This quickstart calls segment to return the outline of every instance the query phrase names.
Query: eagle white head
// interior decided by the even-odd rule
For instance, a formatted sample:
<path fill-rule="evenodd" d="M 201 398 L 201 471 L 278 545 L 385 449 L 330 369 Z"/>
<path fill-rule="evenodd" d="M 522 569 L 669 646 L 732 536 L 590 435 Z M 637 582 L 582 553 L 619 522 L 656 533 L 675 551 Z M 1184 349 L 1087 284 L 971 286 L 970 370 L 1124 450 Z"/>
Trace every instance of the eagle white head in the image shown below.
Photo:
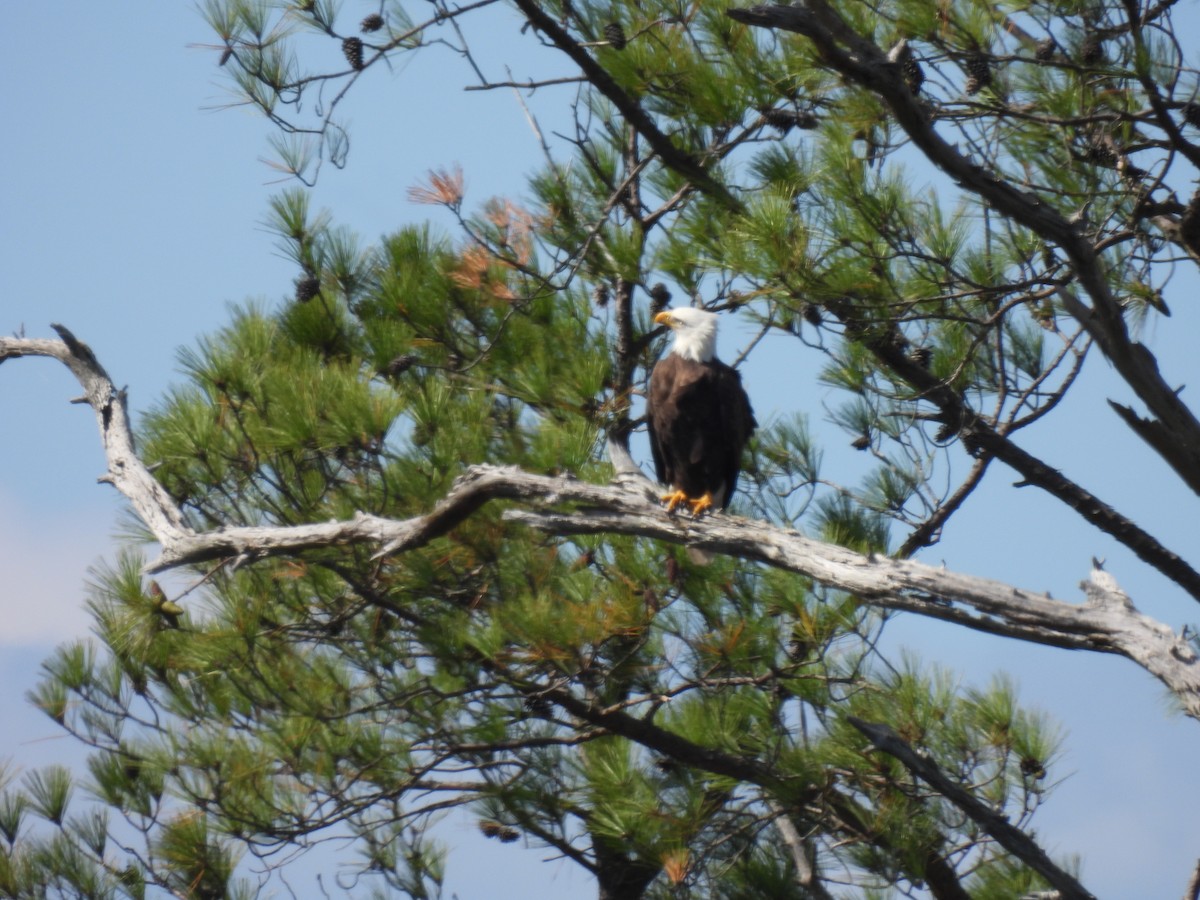
<path fill-rule="evenodd" d="M 708 362 L 715 357 L 718 318 L 716 314 L 695 308 L 687 307 L 666 309 L 653 317 L 656 323 L 665 325 L 674 331 L 675 337 L 670 352 L 696 362 Z"/>

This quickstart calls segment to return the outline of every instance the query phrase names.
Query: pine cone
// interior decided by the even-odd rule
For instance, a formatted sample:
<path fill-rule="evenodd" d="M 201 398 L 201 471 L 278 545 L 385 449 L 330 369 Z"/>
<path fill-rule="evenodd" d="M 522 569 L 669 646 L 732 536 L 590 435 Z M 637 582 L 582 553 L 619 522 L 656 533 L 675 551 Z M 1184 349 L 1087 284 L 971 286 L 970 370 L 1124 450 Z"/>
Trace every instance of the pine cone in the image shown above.
<path fill-rule="evenodd" d="M 546 714 L 551 710 L 552 706 L 551 701 L 544 697 L 539 695 L 531 695 L 526 698 L 523 704 L 526 710 L 532 713 L 539 714 Z"/>
<path fill-rule="evenodd" d="M 1046 771 L 1043 764 L 1037 759 L 1028 755 L 1022 759 L 1020 763 L 1020 770 L 1025 775 L 1037 779 L 1041 779 L 1045 777 Z"/>
<path fill-rule="evenodd" d="M 651 299 L 651 313 L 656 314 L 666 308 L 671 298 L 671 294 L 668 288 L 663 283 L 659 282 L 652 287 L 649 292 Z"/>
<path fill-rule="evenodd" d="M 801 313 L 805 320 L 811 325 L 818 328 L 822 323 L 822 315 L 819 307 L 813 304 L 805 304 L 802 308 Z"/>
<path fill-rule="evenodd" d="M 1180 237 L 1184 244 L 1194 253 L 1200 254 L 1200 191 L 1196 191 L 1191 198 L 1179 221 L 1180 231 Z"/>
<path fill-rule="evenodd" d="M 391 360 L 385 368 L 384 373 L 390 377 L 395 378 L 407 371 L 416 363 L 417 359 L 415 355 L 411 354 L 403 354 Z"/>
<path fill-rule="evenodd" d="M 643 602 L 646 609 L 656 612 L 660 609 L 660 599 L 657 592 L 651 587 L 647 586 L 643 592 Z"/>
<path fill-rule="evenodd" d="M 1119 166 L 1121 174 L 1124 179 L 1132 184 L 1136 184 L 1141 182 L 1150 174 L 1145 170 L 1127 162 L 1124 166 Z"/>
<path fill-rule="evenodd" d="M 603 32 L 606 40 L 612 48 L 619 51 L 624 49 L 627 44 L 627 38 L 621 25 L 617 22 L 612 22 L 604 26 Z"/>
<path fill-rule="evenodd" d="M 811 112 L 807 111 L 797 111 L 795 114 L 795 126 L 800 129 L 805 130 L 810 130 L 816 128 L 819 123 L 817 116 Z"/>
<path fill-rule="evenodd" d="M 808 130 L 816 127 L 819 121 L 812 112 L 781 108 L 770 107 L 760 110 L 766 122 L 778 130 L 781 134 L 785 134 L 793 128 Z"/>
<path fill-rule="evenodd" d="M 1188 102 L 1183 108 L 1183 116 L 1186 123 L 1194 127 L 1200 128 L 1200 103 L 1192 102 Z"/>
<path fill-rule="evenodd" d="M 1057 330 L 1055 311 L 1053 305 L 1050 301 L 1047 301 L 1032 311 L 1033 317 L 1043 329 L 1053 332 Z"/>
<path fill-rule="evenodd" d="M 1117 154 L 1109 143 L 1100 138 L 1094 138 L 1089 144 L 1086 155 L 1087 159 L 1095 164 L 1110 168 L 1115 167 L 1117 162 Z"/>
<path fill-rule="evenodd" d="M 384 26 L 385 22 L 384 18 L 378 14 L 370 14 L 365 17 L 360 24 L 361 30 L 365 33 L 369 33 L 378 31 Z"/>
<path fill-rule="evenodd" d="M 966 95 L 973 95 L 991 84 L 992 80 L 991 68 L 988 58 L 981 54 L 974 54 L 967 59 L 965 66 L 968 77 L 965 86 Z"/>
<path fill-rule="evenodd" d="M 957 428 L 953 425 L 946 423 L 942 423 L 939 427 L 934 437 L 934 442 L 939 445 L 947 442 L 953 438 L 957 432 Z"/>
<path fill-rule="evenodd" d="M 1057 44 L 1052 37 L 1048 37 L 1037 44 L 1035 51 L 1035 58 L 1041 61 L 1045 61 L 1052 58 L 1057 48 Z"/>
<path fill-rule="evenodd" d="M 961 442 L 964 450 L 973 458 L 981 458 L 984 454 L 984 449 L 979 440 L 977 433 L 971 430 L 966 430 L 961 435 Z"/>
<path fill-rule="evenodd" d="M 678 587 L 681 579 L 681 571 L 678 561 L 673 557 L 667 557 L 665 567 L 665 572 L 668 582 L 673 586 Z"/>
<path fill-rule="evenodd" d="M 601 308 L 605 308 L 609 302 L 610 298 L 610 290 L 608 284 L 600 283 L 594 286 L 592 293 L 592 298 L 597 307 Z"/>
<path fill-rule="evenodd" d="M 782 134 L 785 134 L 795 126 L 796 122 L 796 115 L 794 111 L 789 109 L 771 107 L 762 110 L 762 114 L 767 123 L 776 129 Z"/>
<path fill-rule="evenodd" d="M 299 303 L 305 303 L 313 299 L 319 295 L 321 286 L 319 278 L 313 275 L 309 275 L 295 281 L 295 300 Z"/>
<path fill-rule="evenodd" d="M 918 95 L 925 78 L 922 68 L 913 55 L 909 53 L 901 64 L 901 70 L 905 83 L 909 90 L 914 95 Z"/>
<path fill-rule="evenodd" d="M 1103 49 L 1101 40 L 1096 34 L 1087 34 L 1080 46 L 1080 62 L 1090 65 L 1101 61 L 1103 54 Z"/>
<path fill-rule="evenodd" d="M 344 55 L 353 70 L 361 70 L 364 68 L 363 53 L 363 43 L 361 39 L 357 37 L 348 37 L 343 40 L 342 44 L 342 48 Z"/>

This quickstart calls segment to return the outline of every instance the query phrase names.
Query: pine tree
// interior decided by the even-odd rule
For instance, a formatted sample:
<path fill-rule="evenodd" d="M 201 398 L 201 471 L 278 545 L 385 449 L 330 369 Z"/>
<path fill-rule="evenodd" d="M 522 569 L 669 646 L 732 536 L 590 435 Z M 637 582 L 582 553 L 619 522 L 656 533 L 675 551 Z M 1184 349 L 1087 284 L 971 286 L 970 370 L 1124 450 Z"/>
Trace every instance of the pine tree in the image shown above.
<path fill-rule="evenodd" d="M 189 596 L 168 598 L 144 580 L 145 558 L 132 548 L 95 580 L 92 602 L 100 644 L 61 647 L 34 700 L 89 746 L 98 814 L 79 815 L 75 775 L 56 768 L 0 783 L 0 895 L 115 893 L 137 897 L 147 886 L 201 898 L 250 892 L 237 861 L 248 851 L 272 862 L 335 832 L 354 848 L 342 861 L 396 894 L 433 897 L 454 857 L 429 826 L 448 807 L 473 816 L 484 838 L 543 847 L 591 873 L 601 897 L 832 897 L 849 883 L 862 894 L 927 890 L 934 897 L 1089 896 L 1070 869 L 1037 850 L 1027 827 L 1057 776 L 1054 723 L 1021 707 L 1010 679 L 968 689 L 933 661 L 885 658 L 878 641 L 896 608 L 1054 646 L 1123 653 L 1167 683 L 1189 715 L 1200 718 L 1200 700 L 1169 665 L 1191 651 L 1184 636 L 1152 631 L 1172 649 L 1139 657 L 1138 632 L 1099 633 L 1100 621 L 1136 627 L 1110 575 L 1097 564 L 1084 605 L 1031 597 L 1019 608 L 924 587 L 904 562 L 935 542 L 997 460 L 1197 598 L 1200 576 L 1180 556 L 1073 480 L 1065 460 L 1036 458 L 1022 446 L 1022 429 L 1054 413 L 1088 352 L 1104 356 L 1148 412 L 1113 403 L 1118 415 L 1193 490 L 1200 488 L 1200 425 L 1130 327 L 1158 313 L 1173 261 L 1197 245 L 1187 228 L 1191 174 L 1174 149 L 1196 85 L 1168 42 L 1145 40 L 1141 26 L 1105 27 L 1104 67 L 1057 63 L 1053 34 L 1095 34 L 1097 15 L 1052 2 L 1018 29 L 988 2 L 904 3 L 886 17 L 846 1 L 731 10 L 701 3 L 683 21 L 640 4 L 515 0 L 514 32 L 558 48 L 583 73 L 583 100 L 566 100 L 570 156 L 532 174 L 529 199 L 466 204 L 463 172 L 433 171 L 408 196 L 454 213 L 459 232 L 408 226 L 366 245 L 295 187 L 273 200 L 270 223 L 297 270 L 276 308 L 249 306 L 181 356 L 187 378 L 140 424 L 139 455 L 189 530 L 202 535 L 301 535 L 332 522 L 409 523 L 388 541 L 367 537 L 218 547 L 175 561 L 196 583 Z M 612 482 L 616 454 L 637 444 L 647 374 L 664 349 L 651 315 L 672 299 L 730 312 L 799 353 L 822 352 L 833 417 L 863 474 L 856 484 L 834 484 L 802 408 L 770 418 L 747 455 L 737 511 L 783 540 L 795 529 L 825 542 L 824 556 L 905 581 L 899 589 L 789 563 L 748 540 L 701 567 L 676 543 L 755 523 L 662 522 L 668 538 L 575 493 Z M 237 83 L 252 97 L 271 95 L 274 123 L 315 133 L 325 158 L 344 159 L 346 134 L 331 105 L 308 103 L 303 56 L 261 43 L 246 4 L 214 0 Z M 1095 117 L 1112 141 L 1158 179 L 1150 190 L 1076 149 L 1077 115 Z M 132 822 L 145 851 L 113 857 L 105 841 L 117 817 Z M 906 153 L 935 162 L 938 192 L 918 182 Z M 910 66 L 890 64 L 883 37 L 908 41 Z M 379 51 L 394 60 L 434 44 L 415 37 Z M 321 2 L 307 13 L 321 31 L 342 34 Z M 817 127 L 780 127 L 783 113 L 801 108 Z M 361 39 L 342 39 L 352 70 L 363 68 Z M 454 505 L 486 475 L 502 488 Z M 388 6 L 390 31 L 415 29 Z"/>

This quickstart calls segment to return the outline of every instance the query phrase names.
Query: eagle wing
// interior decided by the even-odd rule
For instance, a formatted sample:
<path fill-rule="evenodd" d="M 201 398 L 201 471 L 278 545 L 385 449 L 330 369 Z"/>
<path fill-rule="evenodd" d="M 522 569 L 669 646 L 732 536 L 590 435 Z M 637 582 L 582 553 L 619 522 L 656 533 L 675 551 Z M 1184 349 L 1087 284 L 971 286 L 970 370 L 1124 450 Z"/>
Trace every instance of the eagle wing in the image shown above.
<path fill-rule="evenodd" d="M 728 505 L 737 485 L 744 450 L 757 425 L 749 400 L 737 370 L 714 359 L 714 376 L 717 383 L 717 407 L 720 411 L 724 441 L 723 446 L 723 477 L 726 487 L 723 503 L 723 507 Z"/>
<path fill-rule="evenodd" d="M 673 457 L 667 443 L 679 414 L 676 397 L 672 394 L 678 368 L 678 358 L 670 353 L 655 365 L 649 381 L 647 397 L 647 424 L 657 481 L 665 485 L 675 484 Z"/>

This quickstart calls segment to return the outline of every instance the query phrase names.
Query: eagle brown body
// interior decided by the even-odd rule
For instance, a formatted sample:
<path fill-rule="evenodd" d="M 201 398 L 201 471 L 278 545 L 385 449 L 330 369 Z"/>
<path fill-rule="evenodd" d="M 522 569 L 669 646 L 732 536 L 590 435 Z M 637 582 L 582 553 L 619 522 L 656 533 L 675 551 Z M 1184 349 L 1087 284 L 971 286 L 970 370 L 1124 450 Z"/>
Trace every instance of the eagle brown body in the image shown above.
<path fill-rule="evenodd" d="M 701 310 L 686 308 L 661 312 L 655 320 L 676 330 L 675 347 L 656 364 L 648 384 L 647 417 L 651 447 L 658 480 L 675 492 L 664 498 L 671 510 L 685 501 L 697 515 L 711 507 L 726 508 L 735 490 L 745 447 L 757 424 L 737 370 L 715 358 L 716 315 Z"/>

